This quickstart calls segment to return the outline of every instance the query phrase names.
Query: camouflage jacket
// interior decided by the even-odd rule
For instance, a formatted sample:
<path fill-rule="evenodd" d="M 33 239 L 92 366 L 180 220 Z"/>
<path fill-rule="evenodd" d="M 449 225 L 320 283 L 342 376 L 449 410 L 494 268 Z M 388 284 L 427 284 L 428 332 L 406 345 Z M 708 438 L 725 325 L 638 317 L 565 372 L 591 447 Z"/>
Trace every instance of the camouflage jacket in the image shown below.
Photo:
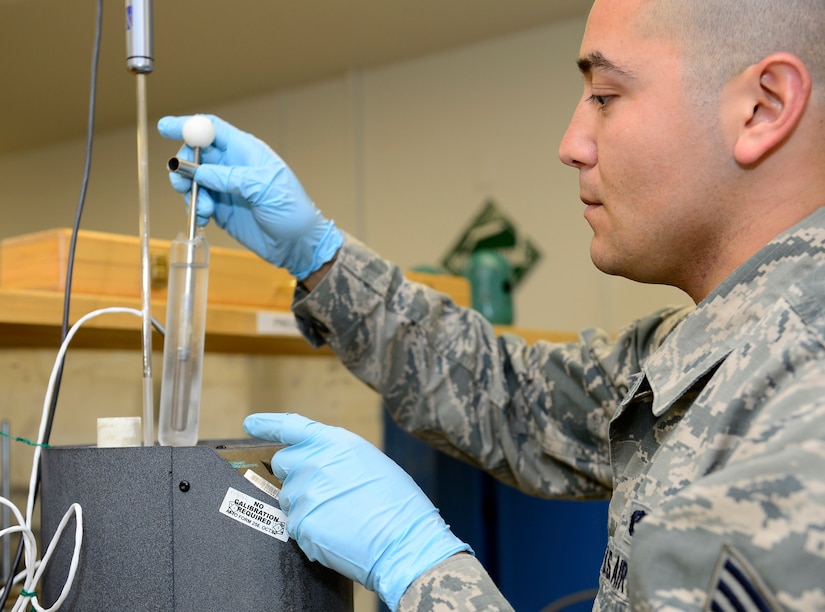
<path fill-rule="evenodd" d="M 315 345 L 326 342 L 353 373 L 380 392 L 397 423 L 436 447 L 478 465 L 502 480 L 538 497 L 610 498 L 608 537 L 595 610 L 709 609 L 825 609 L 825 210 L 821 209 L 756 253 L 694 309 L 666 310 L 636 322 L 613 338 L 599 331 L 585 331 L 577 344 L 527 343 L 516 337 L 496 334 L 479 313 L 455 306 L 449 298 L 406 280 L 398 269 L 349 237 L 330 273 L 310 295 L 299 289 L 293 306 L 303 333 Z M 430 610 L 451 602 L 449 609 L 476 610 L 510 609 L 473 557 L 463 554 L 431 569 L 409 586 L 399 610 Z"/>

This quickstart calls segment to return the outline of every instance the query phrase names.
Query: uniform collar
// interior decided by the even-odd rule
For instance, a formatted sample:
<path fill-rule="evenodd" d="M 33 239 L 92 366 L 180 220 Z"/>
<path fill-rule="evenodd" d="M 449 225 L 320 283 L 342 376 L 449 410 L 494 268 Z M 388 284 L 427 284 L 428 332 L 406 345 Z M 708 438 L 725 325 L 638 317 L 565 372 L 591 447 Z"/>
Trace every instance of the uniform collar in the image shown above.
<path fill-rule="evenodd" d="M 742 265 L 689 314 L 676 328 L 657 351 L 650 355 L 644 364 L 642 375 L 632 386 L 636 392 L 648 385 L 653 393 L 653 414 L 659 416 L 669 409 L 686 391 L 720 364 L 753 329 L 769 309 L 782 299 L 787 289 L 799 279 L 825 264 L 825 208 L 821 208 L 797 225 L 779 236 Z M 634 394 L 629 393 L 626 402 Z"/>

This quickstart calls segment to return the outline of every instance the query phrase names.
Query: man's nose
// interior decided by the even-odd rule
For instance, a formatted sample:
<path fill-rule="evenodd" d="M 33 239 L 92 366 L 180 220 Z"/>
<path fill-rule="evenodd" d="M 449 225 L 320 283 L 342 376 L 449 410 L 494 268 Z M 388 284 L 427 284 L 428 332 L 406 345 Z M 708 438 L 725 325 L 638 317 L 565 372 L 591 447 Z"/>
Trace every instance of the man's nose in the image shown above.
<path fill-rule="evenodd" d="M 560 160 L 567 165 L 578 169 L 595 165 L 597 158 L 595 143 L 587 126 L 587 121 L 584 115 L 581 103 L 575 111 L 560 144 L 559 151 Z"/>

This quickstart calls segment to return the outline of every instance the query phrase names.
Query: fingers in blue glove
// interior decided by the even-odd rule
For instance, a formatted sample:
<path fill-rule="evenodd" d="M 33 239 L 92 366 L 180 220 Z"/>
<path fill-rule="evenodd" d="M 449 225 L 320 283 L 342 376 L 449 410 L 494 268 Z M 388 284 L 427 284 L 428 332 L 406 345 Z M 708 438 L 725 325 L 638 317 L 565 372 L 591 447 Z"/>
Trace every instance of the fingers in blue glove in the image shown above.
<path fill-rule="evenodd" d="M 249 165 L 271 165 L 273 161 L 283 164 L 283 160 L 265 143 L 253 135 L 240 129 L 228 122 L 214 115 L 203 115 L 211 121 L 215 129 L 215 137 L 211 145 L 202 149 L 202 164 Z M 158 121 L 158 131 L 162 137 L 174 140 L 183 140 L 183 126 L 191 116 L 165 116 Z M 189 161 L 192 159 L 192 149 L 184 144 L 180 150 L 178 156 Z M 236 150 L 229 160 L 224 158 L 231 148 Z"/>
<path fill-rule="evenodd" d="M 289 413 L 259 413 L 247 416 L 243 423 L 244 430 L 248 435 L 260 439 L 288 445 L 297 444 L 314 435 L 327 426 L 297 414 Z"/>
<path fill-rule="evenodd" d="M 159 120 L 157 125 L 160 135 L 165 138 L 173 140 L 183 140 L 183 125 L 191 118 L 191 114 L 184 116 L 164 116 Z M 240 130 L 224 120 L 214 115 L 202 115 L 210 120 L 215 128 L 215 137 L 211 146 L 221 150 L 225 150 L 233 132 L 240 132 Z"/>
<path fill-rule="evenodd" d="M 333 259 L 345 239 L 333 222 L 325 219 L 305 192 L 299 180 L 279 156 L 262 141 L 216 117 L 207 115 L 215 127 L 216 135 L 213 144 L 203 149 L 201 163 L 193 178 L 204 188 L 200 191 L 197 214 L 200 220 L 212 217 L 219 226 L 252 251 L 276 266 L 285 268 L 301 281 Z M 189 117 L 164 117 L 158 123 L 159 132 L 166 138 L 182 139 L 183 126 Z M 172 178 L 173 187 L 184 194 L 191 188 L 191 182 Z M 182 159 L 191 160 L 191 150 L 185 144 L 178 153 Z"/>

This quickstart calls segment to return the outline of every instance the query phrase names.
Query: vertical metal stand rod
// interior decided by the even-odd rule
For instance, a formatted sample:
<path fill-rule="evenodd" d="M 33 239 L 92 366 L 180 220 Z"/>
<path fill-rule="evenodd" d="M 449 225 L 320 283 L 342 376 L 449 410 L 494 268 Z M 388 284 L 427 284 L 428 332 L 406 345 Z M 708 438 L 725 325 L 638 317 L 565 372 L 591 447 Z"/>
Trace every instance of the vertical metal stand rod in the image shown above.
<path fill-rule="evenodd" d="M 2 432 L 4 435 L 0 437 L 0 448 L 2 448 L 2 491 L 0 494 L 7 499 L 11 498 L 10 465 L 10 442 L 9 438 L 10 426 L 8 420 L 2 420 Z M 11 542 L 9 536 L 2 539 L 2 563 L 0 566 L 0 576 L 8 576 L 11 570 Z M 0 515 L 0 529 L 5 529 L 10 527 L 10 510 L 7 506 L 3 505 Z"/>
<path fill-rule="evenodd" d="M 142 334 L 143 362 L 143 446 L 150 446 L 154 445 L 154 432 L 153 423 L 154 419 L 152 369 L 152 330 L 151 307 L 151 269 L 149 245 L 149 229 L 148 142 L 146 80 L 146 73 L 137 73 L 136 77 L 137 81 L 137 141 L 138 175 L 140 202 L 140 221 L 139 226 L 141 246 Z"/>

